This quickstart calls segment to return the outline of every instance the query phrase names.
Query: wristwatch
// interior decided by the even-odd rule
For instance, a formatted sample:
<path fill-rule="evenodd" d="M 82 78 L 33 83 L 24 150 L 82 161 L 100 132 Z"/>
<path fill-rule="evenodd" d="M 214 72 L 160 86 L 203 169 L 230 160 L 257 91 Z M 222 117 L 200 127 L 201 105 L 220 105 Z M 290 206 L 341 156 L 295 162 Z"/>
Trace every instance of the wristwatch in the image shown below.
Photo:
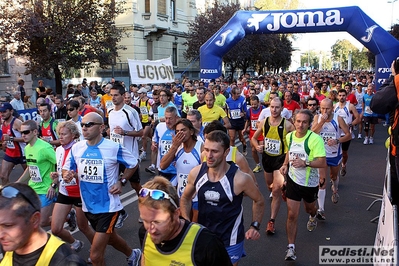
<path fill-rule="evenodd" d="M 124 133 L 125 137 L 128 133 L 128 131 L 125 130 Z"/>
<path fill-rule="evenodd" d="M 258 232 L 260 229 L 260 223 L 256 221 L 252 222 L 250 226 L 257 230 Z"/>
<path fill-rule="evenodd" d="M 310 161 L 308 160 L 307 161 L 306 159 L 305 164 L 308 168 L 310 165 Z"/>
<path fill-rule="evenodd" d="M 51 186 L 54 190 L 55 189 L 59 186 L 57 184 L 53 183 L 52 182 Z"/>
<path fill-rule="evenodd" d="M 122 186 L 125 186 L 127 182 L 127 179 L 123 178 L 119 179 L 120 183 L 121 181 Z"/>

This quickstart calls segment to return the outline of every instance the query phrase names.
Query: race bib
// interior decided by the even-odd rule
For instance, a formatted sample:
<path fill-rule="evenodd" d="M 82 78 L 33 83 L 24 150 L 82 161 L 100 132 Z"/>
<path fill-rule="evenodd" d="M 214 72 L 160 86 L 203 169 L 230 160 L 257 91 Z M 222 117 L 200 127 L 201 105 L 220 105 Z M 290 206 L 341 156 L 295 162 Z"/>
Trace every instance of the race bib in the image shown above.
<path fill-rule="evenodd" d="M 80 158 L 80 163 L 78 169 L 78 173 L 82 182 L 99 183 L 104 183 L 104 160 L 100 159 L 88 159 L 82 158 L 81 160 Z"/>
<path fill-rule="evenodd" d="M 74 178 L 68 183 L 61 179 L 60 182 L 60 186 L 66 187 L 69 186 L 73 186 L 77 185 L 77 183 L 76 178 Z"/>
<path fill-rule="evenodd" d="M 10 140 L 6 141 L 7 145 L 6 143 L 8 149 L 15 149 L 14 141 L 11 141 Z"/>
<path fill-rule="evenodd" d="M 154 113 L 154 121 L 160 120 L 158 118 L 158 113 Z"/>
<path fill-rule="evenodd" d="M 32 182 L 36 182 L 37 183 L 42 182 L 42 178 L 38 167 L 34 165 L 35 166 L 29 166 L 29 171 L 30 177 Z"/>
<path fill-rule="evenodd" d="M 148 111 L 147 107 L 143 106 L 141 106 L 140 109 L 141 114 L 144 115 L 148 115 Z"/>
<path fill-rule="evenodd" d="M 336 138 L 336 133 L 334 132 L 320 132 L 320 135 L 323 139 L 324 144 L 327 145 L 328 141 L 331 139 L 336 139 L 337 137 Z"/>
<path fill-rule="evenodd" d="M 107 110 L 113 107 L 114 106 L 112 101 L 106 101 L 105 105 Z"/>
<path fill-rule="evenodd" d="M 371 106 L 365 106 L 365 113 L 369 114 L 373 114 L 373 112 L 370 107 Z"/>
<path fill-rule="evenodd" d="M 251 120 L 251 129 L 255 131 L 257 130 L 257 124 L 258 120 Z"/>
<path fill-rule="evenodd" d="M 177 176 L 178 180 L 178 184 L 177 188 L 178 196 L 181 197 L 187 184 L 187 182 L 188 174 L 186 174 L 178 173 Z"/>
<path fill-rule="evenodd" d="M 123 144 L 124 136 L 123 136 L 119 134 L 117 134 L 113 132 L 110 133 L 110 138 L 112 141 L 122 145 L 123 147 Z"/>
<path fill-rule="evenodd" d="M 67 120 L 65 119 L 56 119 L 56 121 L 60 122 L 58 123 L 64 122 Z"/>
<path fill-rule="evenodd" d="M 264 149 L 266 153 L 273 155 L 279 155 L 280 153 L 280 148 L 281 144 L 280 140 L 271 139 L 267 138 L 265 138 L 264 145 Z"/>
<path fill-rule="evenodd" d="M 172 140 L 161 140 L 160 151 L 161 149 L 161 156 L 164 156 L 168 151 L 171 148 L 172 144 Z"/>
<path fill-rule="evenodd" d="M 53 141 L 53 140 L 52 136 L 43 136 L 43 139 L 48 142 Z"/>
<path fill-rule="evenodd" d="M 240 109 L 232 109 L 234 110 L 230 110 L 230 113 L 231 119 L 237 119 L 241 118 L 241 117 L 240 113 L 241 115 Z"/>

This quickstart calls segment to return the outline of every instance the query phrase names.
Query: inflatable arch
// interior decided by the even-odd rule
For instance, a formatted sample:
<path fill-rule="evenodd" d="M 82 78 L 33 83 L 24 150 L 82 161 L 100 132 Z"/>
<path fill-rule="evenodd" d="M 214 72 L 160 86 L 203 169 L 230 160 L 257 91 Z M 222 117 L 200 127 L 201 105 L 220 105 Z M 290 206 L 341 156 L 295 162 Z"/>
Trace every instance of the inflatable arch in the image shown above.
<path fill-rule="evenodd" d="M 237 11 L 230 20 L 204 44 L 200 47 L 200 78 L 207 83 L 212 79 L 220 76 L 222 68 L 222 57 L 236 44 L 248 34 L 289 33 L 330 32 L 346 31 L 359 41 L 373 53 L 376 57 L 376 84 L 378 88 L 389 75 L 391 71 L 390 67 L 392 62 L 399 54 L 399 41 L 378 25 L 357 6 L 331 9 L 295 10 L 271 11 Z"/>

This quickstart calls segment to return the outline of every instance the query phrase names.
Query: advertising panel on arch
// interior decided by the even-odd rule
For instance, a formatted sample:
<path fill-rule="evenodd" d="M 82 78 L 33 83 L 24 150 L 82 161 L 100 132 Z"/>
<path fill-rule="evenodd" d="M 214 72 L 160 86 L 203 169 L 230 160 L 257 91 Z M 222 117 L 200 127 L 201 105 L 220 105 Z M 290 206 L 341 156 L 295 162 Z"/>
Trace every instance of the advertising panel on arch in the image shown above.
<path fill-rule="evenodd" d="M 224 55 L 236 44 L 247 35 L 251 34 L 290 33 L 331 32 L 336 32 L 345 31 L 349 33 L 373 53 L 376 59 L 376 84 L 378 88 L 390 74 L 390 66 L 392 62 L 399 54 L 399 41 L 377 24 L 358 7 L 354 6 L 350 7 L 341 7 L 326 9 L 292 10 L 270 11 L 237 11 L 226 24 L 221 28 L 206 42 L 201 46 L 200 53 L 200 79 L 206 83 L 213 79 L 220 77 L 222 70 L 222 60 Z"/>

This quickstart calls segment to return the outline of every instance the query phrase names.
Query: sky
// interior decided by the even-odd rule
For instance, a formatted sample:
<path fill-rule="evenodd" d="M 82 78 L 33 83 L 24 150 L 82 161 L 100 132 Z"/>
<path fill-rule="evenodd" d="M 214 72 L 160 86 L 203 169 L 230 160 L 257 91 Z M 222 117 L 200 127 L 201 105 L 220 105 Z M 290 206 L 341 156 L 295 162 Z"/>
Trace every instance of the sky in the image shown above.
<path fill-rule="evenodd" d="M 392 23 L 399 23 L 399 1 L 392 3 L 387 3 L 393 0 L 300 0 L 304 9 L 331 8 L 350 6 L 359 6 L 362 11 L 384 29 L 389 30 Z M 345 39 L 350 41 L 353 44 L 360 49 L 364 46 L 349 34 L 345 32 L 334 32 L 332 33 L 316 33 L 296 34 L 297 40 L 293 42 L 293 47 L 298 47 L 301 51 L 316 50 L 330 51 L 332 46 L 336 41 Z"/>

